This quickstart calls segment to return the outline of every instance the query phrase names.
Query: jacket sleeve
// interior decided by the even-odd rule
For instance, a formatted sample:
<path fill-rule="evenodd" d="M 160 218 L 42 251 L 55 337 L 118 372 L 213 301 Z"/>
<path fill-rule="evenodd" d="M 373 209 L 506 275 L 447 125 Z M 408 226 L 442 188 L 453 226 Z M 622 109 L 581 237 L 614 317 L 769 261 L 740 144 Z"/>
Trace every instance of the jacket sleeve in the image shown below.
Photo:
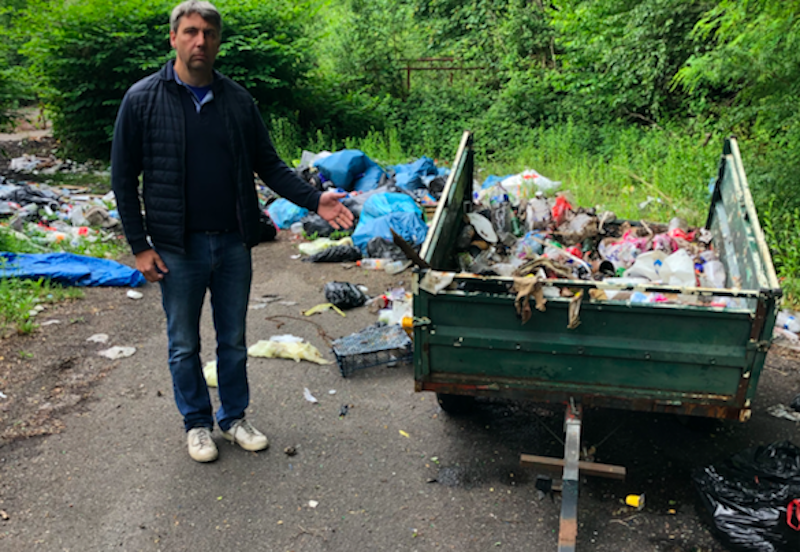
<path fill-rule="evenodd" d="M 313 211 L 317 211 L 321 193 L 294 173 L 278 155 L 272 143 L 265 125 L 254 101 L 251 108 L 253 118 L 257 127 L 257 148 L 254 166 L 255 171 L 268 187 L 283 197 L 295 204 Z"/>
<path fill-rule="evenodd" d="M 137 117 L 129 92 L 122 101 L 115 124 L 111 156 L 111 182 L 117 203 L 117 207 L 126 238 L 134 254 L 151 248 L 147 240 L 138 192 L 139 180 L 143 165 L 142 132 L 141 124 Z"/>

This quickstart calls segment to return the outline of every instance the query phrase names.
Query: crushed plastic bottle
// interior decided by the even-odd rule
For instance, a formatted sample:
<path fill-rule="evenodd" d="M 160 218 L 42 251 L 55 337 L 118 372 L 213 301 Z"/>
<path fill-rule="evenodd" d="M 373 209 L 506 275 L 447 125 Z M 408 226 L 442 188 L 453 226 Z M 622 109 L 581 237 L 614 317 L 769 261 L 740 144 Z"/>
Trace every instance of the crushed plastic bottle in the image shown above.
<path fill-rule="evenodd" d="M 698 275 L 701 287 L 718 288 L 726 288 L 727 273 L 724 266 L 719 260 L 715 251 L 707 250 L 700 254 L 700 257 L 702 262 Z"/>
<path fill-rule="evenodd" d="M 534 199 L 529 202 L 526 209 L 526 220 L 529 230 L 545 229 L 551 221 L 551 208 L 547 200 L 542 192 L 537 192 Z"/>
<path fill-rule="evenodd" d="M 685 249 L 679 249 L 664 260 L 663 265 L 659 272 L 663 283 L 673 286 L 696 286 L 696 278 L 694 268 L 694 262 Z"/>
<path fill-rule="evenodd" d="M 798 319 L 797 314 L 788 310 L 783 310 L 778 313 L 775 326 L 795 333 L 800 333 L 800 319 Z"/>

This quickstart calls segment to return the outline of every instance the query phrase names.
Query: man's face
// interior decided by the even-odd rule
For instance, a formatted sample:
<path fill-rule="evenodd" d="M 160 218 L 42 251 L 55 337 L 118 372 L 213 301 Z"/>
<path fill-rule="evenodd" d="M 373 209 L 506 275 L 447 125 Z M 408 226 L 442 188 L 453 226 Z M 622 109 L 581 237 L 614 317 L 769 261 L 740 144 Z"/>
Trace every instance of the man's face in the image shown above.
<path fill-rule="evenodd" d="M 220 35 L 219 30 L 196 13 L 184 15 L 180 20 L 177 32 L 170 30 L 170 45 L 176 50 L 178 61 L 191 71 L 210 72 L 213 67 L 220 45 Z"/>

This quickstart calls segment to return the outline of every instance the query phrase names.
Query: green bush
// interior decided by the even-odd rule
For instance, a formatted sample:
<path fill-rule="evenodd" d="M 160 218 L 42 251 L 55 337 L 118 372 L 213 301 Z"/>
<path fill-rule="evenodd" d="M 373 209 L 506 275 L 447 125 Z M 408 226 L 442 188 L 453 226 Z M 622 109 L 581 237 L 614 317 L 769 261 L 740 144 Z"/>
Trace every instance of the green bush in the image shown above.
<path fill-rule="evenodd" d="M 174 56 L 169 45 L 169 13 L 175 3 L 162 0 L 91 0 L 77 3 L 31 0 L 24 24 L 34 28 L 47 28 L 48 32 L 34 35 L 23 50 L 32 62 L 32 70 L 40 83 L 39 92 L 52 110 L 55 135 L 68 145 L 71 154 L 80 157 L 108 158 L 116 113 L 124 93 L 134 82 L 155 71 Z M 289 5 L 279 1 L 269 2 L 223 0 L 215 3 L 223 17 L 223 40 L 216 67 L 251 91 L 263 110 L 283 115 L 292 113 L 299 105 L 294 92 L 303 82 L 308 69 L 307 42 L 302 38 L 303 20 L 311 14 L 305 3 Z"/>

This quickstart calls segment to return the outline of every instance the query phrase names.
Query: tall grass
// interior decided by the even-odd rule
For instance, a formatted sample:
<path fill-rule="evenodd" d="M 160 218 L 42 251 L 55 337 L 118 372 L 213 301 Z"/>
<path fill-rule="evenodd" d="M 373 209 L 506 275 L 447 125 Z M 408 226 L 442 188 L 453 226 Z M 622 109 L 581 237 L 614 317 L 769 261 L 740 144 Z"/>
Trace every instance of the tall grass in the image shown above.
<path fill-rule="evenodd" d="M 480 135 L 475 136 L 477 181 L 481 182 L 489 175 L 515 174 L 527 169 L 533 169 L 552 180 L 562 182 L 560 190 L 566 192 L 575 205 L 613 211 L 620 218 L 665 222 L 677 216 L 696 226 L 702 225 L 707 215 L 710 198 L 709 183 L 716 176 L 724 138 L 689 133 L 683 129 L 644 128 L 618 125 L 591 126 L 565 121 L 556 125 L 543 125 L 522 131 L 507 149 L 488 154 L 482 149 Z M 796 229 L 800 227 L 800 210 L 788 211 L 778 204 L 761 202 L 757 206 L 788 305 L 800 306 L 800 246 L 796 245 Z M 361 138 L 349 138 L 340 143 L 330 139 L 320 130 L 310 143 L 287 145 L 288 150 L 335 151 L 344 148 L 359 149 L 383 165 L 403 163 L 413 159 L 409 151 L 419 151 L 419 144 L 403 144 L 397 129 L 391 128 L 381 132 L 373 131 Z M 438 137 L 451 142 L 453 137 Z M 744 142 L 741 146 L 745 151 L 749 146 Z M 291 136 L 283 133 L 280 139 Z M 761 196 L 754 190 L 757 199 Z"/>

